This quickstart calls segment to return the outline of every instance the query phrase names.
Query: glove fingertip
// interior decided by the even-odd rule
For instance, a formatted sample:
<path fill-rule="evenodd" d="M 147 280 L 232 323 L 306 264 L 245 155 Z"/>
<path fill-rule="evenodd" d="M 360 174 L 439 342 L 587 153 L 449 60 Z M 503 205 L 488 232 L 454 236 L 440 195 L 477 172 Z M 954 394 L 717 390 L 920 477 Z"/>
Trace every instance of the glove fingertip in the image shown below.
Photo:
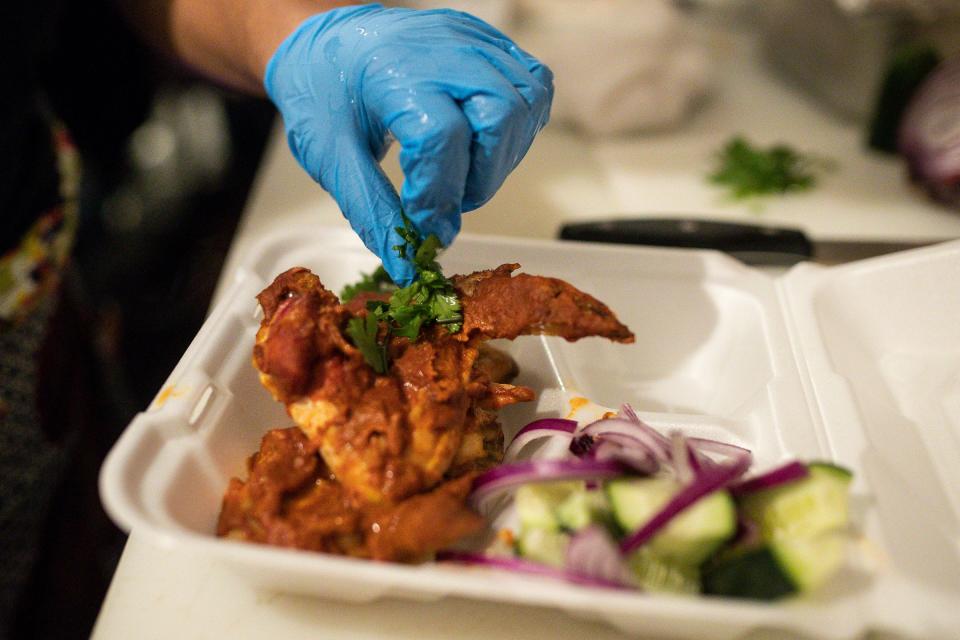
<path fill-rule="evenodd" d="M 452 212 L 444 214 L 432 213 L 425 213 L 419 214 L 413 212 L 406 214 L 423 239 L 432 234 L 437 236 L 444 247 L 449 246 L 459 233 L 461 225 L 461 217 L 459 212 Z"/>
<path fill-rule="evenodd" d="M 412 266 L 408 261 L 399 259 L 395 256 L 386 255 L 382 257 L 383 266 L 396 285 L 404 287 L 412 283 L 416 274 Z"/>
<path fill-rule="evenodd" d="M 488 202 L 495 194 L 491 193 L 489 194 L 475 194 L 468 198 L 465 197 L 462 203 L 462 211 L 465 213 L 471 212 L 479 208 Z"/>

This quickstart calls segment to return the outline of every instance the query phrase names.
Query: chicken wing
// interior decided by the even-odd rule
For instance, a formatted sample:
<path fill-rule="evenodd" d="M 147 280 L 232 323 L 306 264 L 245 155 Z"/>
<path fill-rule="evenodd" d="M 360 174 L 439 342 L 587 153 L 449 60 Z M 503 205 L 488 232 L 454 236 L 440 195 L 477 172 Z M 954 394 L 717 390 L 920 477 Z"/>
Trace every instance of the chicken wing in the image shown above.
<path fill-rule="evenodd" d="M 218 535 L 238 540 L 381 560 L 408 562 L 422 561 L 433 552 L 481 529 L 484 521 L 465 504 L 473 475 L 467 474 L 442 483 L 430 491 L 413 496 L 397 504 L 371 505 L 359 501 L 334 480 L 309 439 L 297 427 L 267 431 L 258 450 L 249 460 L 247 481 L 233 478 L 224 497 L 217 528 Z"/>
<path fill-rule="evenodd" d="M 311 272 L 298 267 L 282 274 L 258 296 L 264 315 L 254 349 L 254 362 L 267 389 L 280 401 L 351 497 L 370 503 L 392 504 L 436 486 L 445 478 L 497 464 L 502 453 L 502 437 L 493 409 L 534 398 L 532 389 L 492 381 L 488 367 L 478 365 L 481 344 L 488 339 L 543 333 L 575 340 L 588 336 L 602 336 L 618 342 L 633 342 L 633 335 L 604 304 L 561 280 L 513 273 L 520 265 L 511 264 L 451 279 L 461 299 L 464 318 L 462 330 L 454 335 L 441 326 L 428 327 L 417 341 L 393 336 L 387 346 L 392 366 L 386 375 L 377 375 L 343 333 L 350 316 L 367 313 L 357 305 L 345 306 Z"/>

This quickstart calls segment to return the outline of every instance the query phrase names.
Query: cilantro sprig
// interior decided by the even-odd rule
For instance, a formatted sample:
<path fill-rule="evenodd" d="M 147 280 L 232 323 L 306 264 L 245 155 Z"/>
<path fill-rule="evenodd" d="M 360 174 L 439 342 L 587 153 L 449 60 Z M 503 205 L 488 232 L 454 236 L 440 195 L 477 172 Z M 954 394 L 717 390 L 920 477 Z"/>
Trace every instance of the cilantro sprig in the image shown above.
<path fill-rule="evenodd" d="M 442 246 L 437 236 L 432 234 L 423 240 L 404 215 L 404 226 L 395 228 L 403 242 L 392 247 L 400 257 L 411 262 L 416 272 L 415 281 L 406 287 L 396 289 L 381 265 L 373 274 L 363 276 L 360 282 L 345 287 L 340 298 L 346 302 L 362 291 L 392 292 L 388 301 L 376 300 L 367 302 L 367 316 L 349 319 L 346 331 L 352 342 L 362 353 L 366 362 L 378 373 L 385 373 L 390 365 L 386 347 L 390 337 L 394 335 L 416 340 L 422 328 L 434 323 L 443 325 L 453 334 L 462 328 L 462 309 L 455 290 L 449 280 L 444 276 L 436 258 Z M 381 322 L 386 330 L 381 332 Z"/>
<path fill-rule="evenodd" d="M 346 285 L 340 293 L 340 298 L 342 302 L 348 302 L 362 292 L 369 292 L 382 293 L 391 291 L 397 288 L 382 265 L 373 272 L 369 274 L 361 274 L 361 280 L 353 284 Z"/>
<path fill-rule="evenodd" d="M 754 145 L 741 136 L 736 136 L 727 142 L 717 157 L 718 165 L 709 176 L 710 182 L 727 187 L 733 199 L 742 200 L 753 196 L 809 190 L 815 186 L 817 169 L 830 169 L 830 162 L 802 154 L 787 145 L 779 144 L 765 149 Z"/>
<path fill-rule="evenodd" d="M 385 343 L 378 342 L 379 325 L 377 317 L 372 314 L 362 317 L 354 317 L 349 320 L 346 332 L 354 344 L 361 352 L 366 362 L 379 373 L 383 373 L 387 370 L 388 360 Z"/>

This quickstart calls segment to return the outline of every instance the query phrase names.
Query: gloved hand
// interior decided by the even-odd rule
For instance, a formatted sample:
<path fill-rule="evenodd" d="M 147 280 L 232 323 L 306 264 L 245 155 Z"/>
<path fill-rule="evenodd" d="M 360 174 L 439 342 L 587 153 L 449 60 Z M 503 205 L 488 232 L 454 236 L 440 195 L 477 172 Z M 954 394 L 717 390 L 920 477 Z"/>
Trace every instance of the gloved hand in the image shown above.
<path fill-rule="evenodd" d="M 526 153 L 536 133 L 547 123 L 553 93 L 552 72 L 493 27 L 470 15 L 448 10 L 386 9 L 377 4 L 334 9 L 308 18 L 282 43 L 266 67 L 265 88 L 283 116 L 289 145 L 300 165 L 333 196 L 366 246 L 380 257 L 394 281 L 405 286 L 415 275 L 409 262 L 399 259 L 392 247 L 402 242 L 393 228 L 402 226 L 401 207 L 423 237 L 434 232 L 446 247 L 460 230 L 460 215 L 487 202 Z M 399 198 L 378 164 L 393 137 L 401 144 L 400 161 L 405 177 Z"/>

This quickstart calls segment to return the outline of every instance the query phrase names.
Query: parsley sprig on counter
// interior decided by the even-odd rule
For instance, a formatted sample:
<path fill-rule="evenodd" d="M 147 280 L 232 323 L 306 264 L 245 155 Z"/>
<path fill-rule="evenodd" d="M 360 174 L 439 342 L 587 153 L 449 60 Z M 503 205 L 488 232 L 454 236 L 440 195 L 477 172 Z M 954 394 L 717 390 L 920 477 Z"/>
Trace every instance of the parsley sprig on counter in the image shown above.
<path fill-rule="evenodd" d="M 462 328 L 462 314 L 460 302 L 450 281 L 444 277 L 436 258 L 442 246 L 435 234 L 422 239 L 405 216 L 404 226 L 395 228 L 403 243 L 392 247 L 401 258 L 410 260 L 417 274 L 414 283 L 399 289 L 392 283 L 382 266 L 373 273 L 362 277 L 361 282 L 345 287 L 340 296 L 344 303 L 363 291 L 383 292 L 392 291 L 389 301 L 367 301 L 368 314 L 364 318 L 356 317 L 348 321 L 347 334 L 372 368 L 379 373 L 385 373 L 390 365 L 386 347 L 391 336 L 395 335 L 415 340 L 423 327 L 434 323 L 443 325 L 453 334 Z M 381 322 L 387 329 L 381 337 Z"/>
<path fill-rule="evenodd" d="M 829 168 L 829 163 L 804 155 L 783 144 L 775 145 L 766 149 L 755 146 L 741 136 L 736 136 L 725 145 L 718 155 L 718 166 L 709 176 L 710 181 L 728 188 L 732 197 L 739 200 L 755 196 L 809 190 L 816 184 L 816 169 Z"/>

